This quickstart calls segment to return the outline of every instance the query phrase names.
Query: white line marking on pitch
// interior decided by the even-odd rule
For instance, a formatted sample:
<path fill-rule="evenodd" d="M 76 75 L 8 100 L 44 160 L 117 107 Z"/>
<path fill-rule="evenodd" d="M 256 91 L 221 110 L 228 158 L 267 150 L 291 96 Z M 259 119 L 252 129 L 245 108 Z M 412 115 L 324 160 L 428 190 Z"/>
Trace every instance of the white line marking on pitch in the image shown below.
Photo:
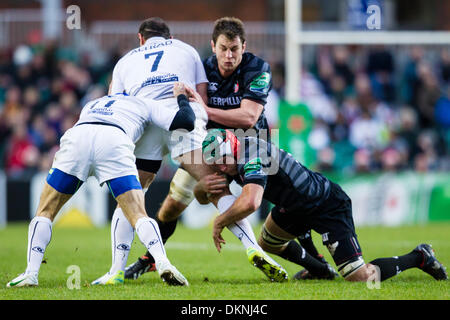
<path fill-rule="evenodd" d="M 165 245 L 165 248 L 168 249 L 183 250 L 187 249 L 198 250 L 213 250 L 215 251 L 216 249 L 212 243 L 211 244 L 207 243 L 200 243 L 178 242 L 172 242 L 168 241 Z M 226 250 L 237 251 L 245 251 L 245 248 L 240 244 L 228 243 L 222 247 Z"/>

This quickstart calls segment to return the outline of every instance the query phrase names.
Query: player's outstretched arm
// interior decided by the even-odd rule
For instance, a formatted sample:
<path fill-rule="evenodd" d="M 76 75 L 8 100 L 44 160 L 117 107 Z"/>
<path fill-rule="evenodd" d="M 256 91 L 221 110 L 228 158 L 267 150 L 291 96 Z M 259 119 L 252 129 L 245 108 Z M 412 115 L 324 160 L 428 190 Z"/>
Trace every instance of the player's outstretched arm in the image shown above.
<path fill-rule="evenodd" d="M 260 207 L 263 197 L 264 189 L 260 184 L 248 183 L 242 189 L 242 193 L 228 210 L 220 215 L 214 220 L 213 229 L 213 239 L 217 249 L 220 253 L 221 248 L 221 244 L 225 243 L 225 242 L 221 235 L 223 228 L 243 219 L 255 211 Z"/>

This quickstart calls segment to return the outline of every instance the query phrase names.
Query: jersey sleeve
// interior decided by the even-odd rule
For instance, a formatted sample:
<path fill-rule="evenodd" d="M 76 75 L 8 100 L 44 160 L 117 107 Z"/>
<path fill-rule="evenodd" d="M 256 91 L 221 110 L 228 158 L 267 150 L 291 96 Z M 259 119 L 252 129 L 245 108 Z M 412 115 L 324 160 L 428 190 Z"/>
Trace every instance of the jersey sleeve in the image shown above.
<path fill-rule="evenodd" d="M 240 173 L 243 178 L 243 184 L 253 183 L 261 185 L 264 189 L 267 183 L 268 175 L 267 169 L 265 169 L 270 162 L 270 155 L 268 151 L 267 144 L 265 141 L 251 137 L 247 137 L 241 144 L 241 146 L 243 142 L 244 147 L 241 153 L 239 161 L 241 163 L 239 166 Z"/>
<path fill-rule="evenodd" d="M 112 75 L 111 86 L 111 90 L 109 94 L 111 95 L 124 92 L 125 88 L 123 84 L 122 80 L 120 76 L 120 61 L 119 61 L 114 68 Z"/>
<path fill-rule="evenodd" d="M 204 66 L 202 61 L 197 51 L 195 49 L 194 51 L 194 56 L 196 72 L 196 84 L 204 83 L 208 83 L 209 82 L 207 78 Z"/>
<path fill-rule="evenodd" d="M 243 177 L 243 185 L 250 184 L 250 183 L 257 184 L 265 188 L 266 186 L 268 177 L 266 173 L 264 172 L 261 160 L 259 157 L 256 157 L 246 163 L 242 165 L 240 170 Z"/>
<path fill-rule="evenodd" d="M 203 63 L 198 52 L 195 48 L 188 44 L 184 42 L 178 40 L 174 40 L 178 46 L 184 50 L 186 50 L 191 55 L 193 63 L 194 63 L 195 75 L 195 84 L 205 83 L 209 82 L 204 68 Z"/>
<path fill-rule="evenodd" d="M 248 99 L 256 101 L 264 106 L 267 102 L 268 94 L 272 87 L 272 76 L 269 64 L 261 59 L 255 57 L 254 59 L 259 59 L 258 63 L 255 63 L 257 67 L 253 67 L 248 66 L 245 71 L 244 82 L 245 80 L 245 90 L 243 94 L 243 99 Z"/>

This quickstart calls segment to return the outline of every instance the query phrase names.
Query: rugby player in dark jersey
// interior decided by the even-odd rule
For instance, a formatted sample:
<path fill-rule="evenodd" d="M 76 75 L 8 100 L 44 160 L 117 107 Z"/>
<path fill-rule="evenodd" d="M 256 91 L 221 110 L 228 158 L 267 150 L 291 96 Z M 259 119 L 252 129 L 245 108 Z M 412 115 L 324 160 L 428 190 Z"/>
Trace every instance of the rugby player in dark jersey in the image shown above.
<path fill-rule="evenodd" d="M 319 233 L 333 258 L 342 277 L 349 281 L 383 281 L 405 270 L 416 267 L 431 275 L 437 280 L 448 280 L 445 267 L 436 259 L 434 251 L 429 244 L 421 244 L 406 255 L 376 259 L 366 264 L 362 257 L 362 251 L 357 238 L 353 221 L 351 200 L 340 187 L 319 173 L 314 172 L 305 167 L 285 151 L 263 140 L 253 137 L 242 137 L 238 139 L 231 131 L 222 129 L 210 130 L 203 144 L 203 157 L 217 173 L 225 174 L 243 187 L 242 193 L 230 208 L 215 219 L 213 227 L 213 239 L 218 251 L 225 242 L 221 235 L 223 228 L 247 216 L 259 208 L 263 198 L 271 202 L 275 205 L 265 222 L 258 242 L 263 249 L 295 263 L 301 264 L 302 249 L 293 239 L 311 229 Z M 200 181 L 194 189 L 196 198 L 202 203 L 209 201 Z"/>
<path fill-rule="evenodd" d="M 211 45 L 214 54 L 203 62 L 209 82 L 208 91 L 208 106 L 204 105 L 209 117 L 208 128 L 222 128 L 251 129 L 263 139 L 269 139 L 269 128 L 267 120 L 264 114 L 264 107 L 267 101 L 268 94 L 272 87 L 271 71 L 268 62 L 246 51 L 245 33 L 242 22 L 238 19 L 226 17 L 216 21 L 212 36 Z M 163 240 L 165 241 L 174 233 L 178 218 L 194 198 L 193 189 L 197 181 L 180 167 L 175 174 L 172 180 L 169 193 L 157 214 L 156 220 L 159 224 Z M 154 260 L 148 252 L 125 270 L 125 278 L 135 279 L 145 272 L 154 270 Z M 209 177 L 202 181 L 211 193 L 220 192 L 227 186 L 222 177 Z M 298 239 L 311 255 L 320 259 L 323 264 L 327 263 L 316 249 L 308 231 Z M 327 278 L 334 278 L 333 268 Z M 300 272 L 301 276 L 306 278 L 311 275 Z M 192 90 L 192 95 L 196 94 Z"/>

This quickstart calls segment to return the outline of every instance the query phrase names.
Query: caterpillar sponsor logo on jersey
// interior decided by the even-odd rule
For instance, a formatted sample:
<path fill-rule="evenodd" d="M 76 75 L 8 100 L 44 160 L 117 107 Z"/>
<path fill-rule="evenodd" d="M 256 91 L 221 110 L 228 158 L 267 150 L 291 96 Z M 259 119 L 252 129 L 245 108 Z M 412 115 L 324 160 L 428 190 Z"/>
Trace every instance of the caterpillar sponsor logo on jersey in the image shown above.
<path fill-rule="evenodd" d="M 241 102 L 241 97 L 229 97 L 225 98 L 219 97 L 210 97 L 209 100 L 209 105 L 216 106 L 239 106 Z"/>

